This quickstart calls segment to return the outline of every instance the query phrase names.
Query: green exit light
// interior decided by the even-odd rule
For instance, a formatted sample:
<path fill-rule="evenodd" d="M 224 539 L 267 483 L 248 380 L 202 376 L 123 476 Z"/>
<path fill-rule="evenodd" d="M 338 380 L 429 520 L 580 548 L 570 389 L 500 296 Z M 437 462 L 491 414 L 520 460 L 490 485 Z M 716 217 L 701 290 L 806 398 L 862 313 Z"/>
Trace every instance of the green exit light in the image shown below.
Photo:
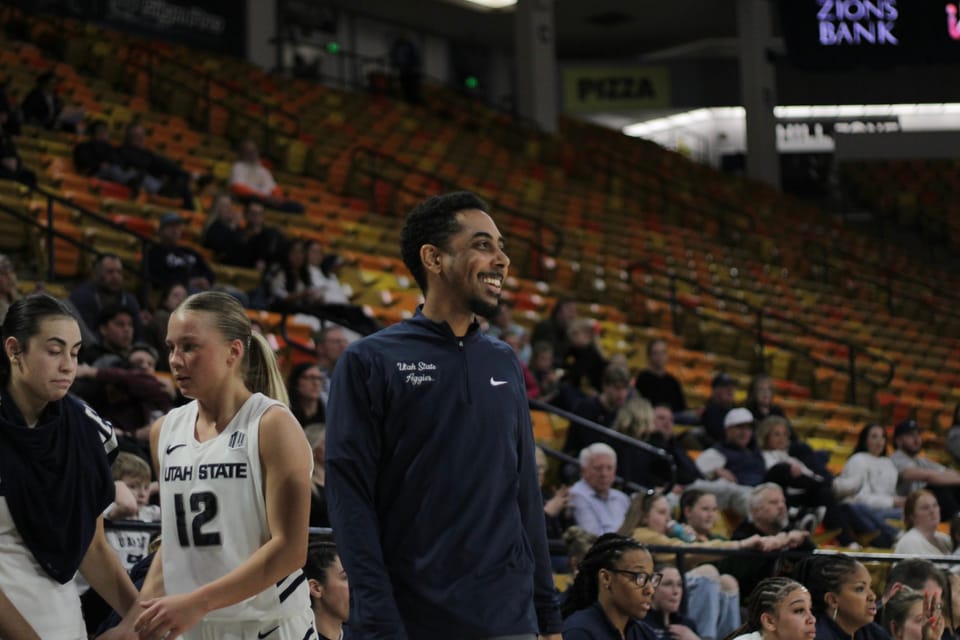
<path fill-rule="evenodd" d="M 335 55 L 341 53 L 341 48 L 340 43 L 333 41 L 327 43 L 326 48 L 327 52 Z"/>
<path fill-rule="evenodd" d="M 476 89 L 479 84 L 477 77 L 472 75 L 466 77 L 464 81 L 465 85 L 468 89 Z"/>

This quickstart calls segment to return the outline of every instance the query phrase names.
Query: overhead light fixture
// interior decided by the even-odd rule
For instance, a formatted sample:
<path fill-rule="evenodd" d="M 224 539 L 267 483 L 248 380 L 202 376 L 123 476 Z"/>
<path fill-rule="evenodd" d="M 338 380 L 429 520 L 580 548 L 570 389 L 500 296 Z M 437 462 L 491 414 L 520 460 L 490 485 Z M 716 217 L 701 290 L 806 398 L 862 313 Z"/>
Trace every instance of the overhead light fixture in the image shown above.
<path fill-rule="evenodd" d="M 517 4 L 517 0 L 447 0 L 470 8 L 487 11 L 503 9 L 511 7 Z"/>

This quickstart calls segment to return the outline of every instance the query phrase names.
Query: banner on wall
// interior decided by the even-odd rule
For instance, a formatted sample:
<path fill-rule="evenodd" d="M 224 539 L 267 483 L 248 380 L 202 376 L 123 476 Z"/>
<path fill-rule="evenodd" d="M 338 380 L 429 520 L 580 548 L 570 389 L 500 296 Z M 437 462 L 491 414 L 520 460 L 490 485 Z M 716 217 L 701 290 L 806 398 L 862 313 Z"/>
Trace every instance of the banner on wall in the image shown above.
<path fill-rule="evenodd" d="M 225 54 L 240 56 L 245 55 L 246 24 L 246 0 L 35 0 L 31 1 L 13 0 L 14 4 L 26 10 L 38 11 L 70 16 L 82 20 L 101 23 L 122 30 L 131 31 Z"/>
<path fill-rule="evenodd" d="M 662 67 L 567 67 L 562 70 L 562 90 L 564 110 L 568 113 L 582 113 L 653 108 L 662 108 L 670 106 L 670 96 L 669 71 Z"/>

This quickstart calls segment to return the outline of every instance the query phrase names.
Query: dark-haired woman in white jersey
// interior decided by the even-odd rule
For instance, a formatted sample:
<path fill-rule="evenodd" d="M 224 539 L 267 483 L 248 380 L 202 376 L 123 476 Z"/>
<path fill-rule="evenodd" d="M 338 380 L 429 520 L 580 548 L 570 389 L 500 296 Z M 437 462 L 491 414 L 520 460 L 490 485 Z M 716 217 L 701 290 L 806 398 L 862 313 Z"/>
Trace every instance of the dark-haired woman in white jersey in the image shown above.
<path fill-rule="evenodd" d="M 151 448 L 160 481 L 163 543 L 145 582 L 139 607 L 128 612 L 123 625 L 132 625 L 142 639 L 175 638 L 221 640 L 237 639 L 304 640 L 316 638 L 307 582 L 301 569 L 306 558 L 312 458 L 304 432 L 286 406 L 286 395 L 272 350 L 260 336 L 252 333 L 244 310 L 230 295 L 206 291 L 187 298 L 170 317 L 167 336 L 171 372 L 182 394 L 194 400 L 157 420 L 151 429 Z"/>

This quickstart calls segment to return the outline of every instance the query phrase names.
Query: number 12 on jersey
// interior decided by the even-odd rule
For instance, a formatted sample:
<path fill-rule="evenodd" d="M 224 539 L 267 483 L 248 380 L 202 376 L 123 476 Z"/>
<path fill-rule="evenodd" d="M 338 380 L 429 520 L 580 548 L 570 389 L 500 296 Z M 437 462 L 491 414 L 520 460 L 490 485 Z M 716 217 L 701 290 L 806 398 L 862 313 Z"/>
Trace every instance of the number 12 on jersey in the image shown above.
<path fill-rule="evenodd" d="M 193 547 L 221 545 L 221 537 L 219 531 L 202 531 L 203 527 L 216 517 L 218 510 L 217 496 L 212 492 L 206 491 L 189 494 L 189 500 L 190 514 L 187 513 L 183 494 L 173 494 L 178 538 L 181 547 L 191 546 L 190 533 L 192 533 Z M 192 519 L 189 533 L 187 520 Z"/>

